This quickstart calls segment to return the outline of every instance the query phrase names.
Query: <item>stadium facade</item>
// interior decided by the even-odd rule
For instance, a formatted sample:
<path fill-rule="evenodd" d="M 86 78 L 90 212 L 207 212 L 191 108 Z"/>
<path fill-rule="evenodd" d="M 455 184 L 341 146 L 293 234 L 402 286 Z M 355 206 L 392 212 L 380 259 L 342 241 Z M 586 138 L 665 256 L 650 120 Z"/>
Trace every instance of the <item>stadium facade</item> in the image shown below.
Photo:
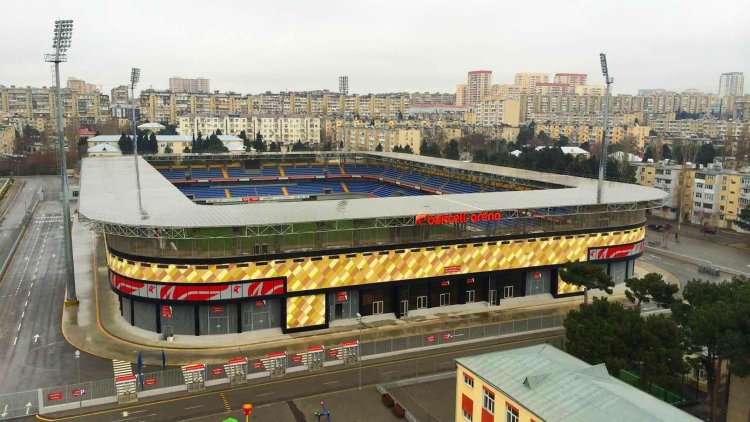
<path fill-rule="evenodd" d="M 665 195 L 661 190 L 606 181 L 602 204 L 596 204 L 596 180 L 403 154 L 326 152 L 322 153 L 138 157 L 138 178 L 133 157 L 91 157 L 83 160 L 78 218 L 103 235 L 111 289 L 119 298 L 121 316 L 134 326 L 164 334 L 205 335 L 276 329 L 285 333 L 326 328 L 333 321 L 375 314 L 390 314 L 400 318 L 421 309 L 481 302 L 494 306 L 514 297 L 534 295 L 568 296 L 582 293 L 558 278 L 558 268 L 566 262 L 584 260 L 600 263 L 618 283 L 633 275 L 634 261 L 643 253 L 646 211 Z"/>

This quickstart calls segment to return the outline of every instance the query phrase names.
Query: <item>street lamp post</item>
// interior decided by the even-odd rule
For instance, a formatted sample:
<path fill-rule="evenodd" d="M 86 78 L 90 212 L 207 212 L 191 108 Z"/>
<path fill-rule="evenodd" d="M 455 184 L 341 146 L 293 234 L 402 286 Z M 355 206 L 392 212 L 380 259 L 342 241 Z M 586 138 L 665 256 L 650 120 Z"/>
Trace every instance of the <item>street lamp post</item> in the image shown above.
<path fill-rule="evenodd" d="M 79 421 L 83 420 L 82 419 L 82 399 L 84 391 L 85 390 L 81 387 L 80 368 L 80 351 L 76 350 L 75 353 L 75 357 L 77 370 L 77 374 L 79 391 Z"/>
<path fill-rule="evenodd" d="M 62 198 L 64 237 L 64 248 L 66 267 L 66 305 L 74 305 L 78 304 L 74 275 L 74 268 L 72 247 L 70 209 L 68 188 L 66 154 L 64 137 L 62 96 L 60 80 L 59 64 L 68 60 L 65 53 L 71 44 L 73 20 L 55 20 L 53 43 L 54 53 L 45 55 L 45 61 L 54 63 L 55 69 L 56 94 L 56 120 L 58 143 L 60 151 Z"/>
<path fill-rule="evenodd" d="M 608 117 L 610 94 L 610 87 L 614 80 L 615 79 L 609 77 L 607 65 L 606 56 L 604 53 L 600 53 L 600 58 L 602 73 L 605 78 L 606 84 L 606 89 L 603 114 L 603 129 L 598 178 L 597 193 L 597 204 L 602 204 L 602 192 L 607 160 L 607 139 Z"/>
<path fill-rule="evenodd" d="M 134 155 L 136 158 L 136 166 L 137 164 L 137 136 L 136 131 L 135 102 L 134 91 L 135 87 L 139 81 L 140 73 L 140 68 L 131 68 L 131 81 L 130 85 L 131 93 L 131 113 L 133 141 Z"/>
<path fill-rule="evenodd" d="M 362 384 L 362 321 L 363 317 L 359 312 L 356 315 L 358 321 L 359 329 L 359 336 L 357 349 L 358 365 L 358 390 L 361 390 Z"/>

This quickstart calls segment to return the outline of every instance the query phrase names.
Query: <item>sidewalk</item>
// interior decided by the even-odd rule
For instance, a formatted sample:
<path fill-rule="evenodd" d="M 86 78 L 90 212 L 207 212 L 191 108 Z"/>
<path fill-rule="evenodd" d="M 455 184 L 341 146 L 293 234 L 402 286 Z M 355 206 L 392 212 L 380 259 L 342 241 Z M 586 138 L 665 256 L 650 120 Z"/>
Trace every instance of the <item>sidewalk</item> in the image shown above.
<path fill-rule="evenodd" d="M 168 365 L 187 364 L 197 362 L 220 363 L 240 355 L 263 355 L 276 351 L 301 352 L 310 346 L 333 345 L 358 338 L 360 330 L 356 320 L 338 321 L 327 329 L 291 334 L 282 334 L 276 329 L 236 334 L 204 336 L 176 336 L 173 342 L 161 341 L 158 334 L 131 326 L 121 317 L 117 296 L 110 290 L 102 240 L 76 220 L 72 228 L 76 284 L 80 306 L 63 308 L 62 330 L 64 337 L 74 346 L 95 356 L 133 362 L 141 351 L 145 364 L 160 364 L 162 349 L 166 352 Z M 485 303 L 438 308 L 400 319 L 390 316 L 365 318 L 361 334 L 363 342 L 479 325 L 543 315 L 564 314 L 582 304 L 582 296 L 553 299 L 550 294 L 503 299 L 501 305 L 490 307 Z M 654 271 L 663 273 L 668 281 L 676 282 L 676 277 L 650 264 L 636 263 L 636 273 L 640 275 Z M 615 287 L 611 300 L 623 300 L 625 288 L 623 283 Z M 591 297 L 601 295 L 597 292 L 590 292 Z"/>

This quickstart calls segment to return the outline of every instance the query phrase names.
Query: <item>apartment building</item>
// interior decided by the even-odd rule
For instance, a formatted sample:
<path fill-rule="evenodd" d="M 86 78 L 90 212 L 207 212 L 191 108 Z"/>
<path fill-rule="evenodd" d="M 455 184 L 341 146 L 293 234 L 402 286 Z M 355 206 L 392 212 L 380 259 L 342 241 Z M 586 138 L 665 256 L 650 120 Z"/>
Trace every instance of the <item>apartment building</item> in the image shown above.
<path fill-rule="evenodd" d="M 554 77 L 554 83 L 562 84 L 566 84 L 574 87 L 579 86 L 586 85 L 587 79 L 587 74 L 569 73 L 556 73 Z"/>
<path fill-rule="evenodd" d="M 516 422 L 593 421 L 659 420 L 664 421 L 700 421 L 684 411 L 610 375 L 604 364 L 590 365 L 550 345 L 537 345 L 459 358 L 455 359 L 456 365 L 455 421 L 475 422 L 498 421 Z"/>
<path fill-rule="evenodd" d="M 209 87 L 209 79 L 200 77 L 191 79 L 192 78 L 173 77 L 169 79 L 169 91 L 177 93 L 185 92 L 188 93 L 202 93 L 206 94 L 210 92 Z"/>
<path fill-rule="evenodd" d="M 719 97 L 722 98 L 732 96 L 742 96 L 744 93 L 744 72 L 729 72 L 720 74 L 719 91 Z"/>
<path fill-rule="evenodd" d="M 129 104 L 130 101 L 129 86 L 125 85 L 121 85 L 116 87 L 111 90 L 110 101 L 111 105 L 120 105 Z"/>
<path fill-rule="evenodd" d="M 534 85 L 535 90 L 535 94 L 546 95 L 553 95 L 557 96 L 574 94 L 574 88 L 572 85 L 565 83 L 559 83 L 555 82 L 553 83 L 539 82 Z"/>
<path fill-rule="evenodd" d="M 23 119 L 55 119 L 57 107 L 54 89 L 45 87 L 39 88 L 28 87 L 24 88 L 8 87 L 0 87 L 0 112 Z M 65 87 L 62 91 L 63 115 L 64 119 L 77 119 L 80 124 L 93 124 L 101 122 L 109 118 L 110 113 L 109 109 L 110 105 L 108 96 L 97 92 L 86 94 L 79 93 Z"/>
<path fill-rule="evenodd" d="M 414 92 L 410 94 L 410 105 L 420 104 L 429 105 L 441 105 L 454 104 L 456 101 L 456 94 L 435 92 L 436 93 L 424 92 Z"/>
<path fill-rule="evenodd" d="M 477 70 L 468 72 L 467 81 L 467 90 L 466 105 L 474 106 L 485 97 L 490 94 L 492 75 L 492 71 L 488 70 Z"/>
<path fill-rule="evenodd" d="M 468 105 L 468 84 L 456 84 L 456 89 L 455 98 L 456 96 L 455 104 L 458 106 L 464 107 Z"/>
<path fill-rule="evenodd" d="M 499 99 L 519 99 L 522 94 L 534 94 L 536 90 L 532 87 L 529 87 L 520 85 L 508 84 L 492 84 L 491 89 L 490 96 L 495 97 Z"/>
<path fill-rule="evenodd" d="M 549 74 L 545 73 L 533 73 L 525 72 L 523 73 L 516 73 L 514 79 L 514 85 L 522 87 L 530 88 L 534 88 L 537 83 L 549 83 Z"/>
<path fill-rule="evenodd" d="M 737 171 L 724 169 L 719 163 L 712 163 L 705 166 L 688 163 L 681 165 L 664 160 L 654 163 L 633 163 L 636 168 L 636 179 L 638 184 L 663 190 L 667 193 L 661 208 L 651 211 L 656 215 L 666 218 L 675 219 L 679 216 L 685 221 L 694 224 L 732 230 L 738 229 L 736 221 L 742 208 L 750 207 L 750 168 Z"/>
<path fill-rule="evenodd" d="M 409 146 L 414 152 L 414 154 L 419 154 L 422 137 L 420 129 L 415 128 L 397 127 L 391 127 L 384 124 L 373 126 L 356 126 L 347 124 L 336 128 L 335 135 L 335 143 L 343 143 L 345 149 L 352 151 L 375 151 L 379 144 L 384 152 L 390 152 L 397 146 L 404 147 Z"/>
<path fill-rule="evenodd" d="M 15 139 L 16 127 L 10 124 L 4 124 L 0 123 L 0 155 L 9 154 L 14 154 Z"/>
<path fill-rule="evenodd" d="M 606 85 L 579 85 L 574 87 L 574 91 L 575 95 L 581 95 L 604 96 L 606 93 Z"/>
<path fill-rule="evenodd" d="M 501 99 L 491 96 L 479 102 L 476 107 L 477 119 L 477 125 L 483 126 L 504 125 L 518 127 L 520 122 L 520 100 Z"/>
<path fill-rule="evenodd" d="M 661 119 L 648 119 L 649 125 L 656 134 L 666 137 L 673 138 L 701 138 L 724 141 L 730 139 L 737 139 L 745 132 L 750 131 L 750 122 L 717 120 L 709 119 L 694 119 L 672 120 L 668 118 Z"/>
<path fill-rule="evenodd" d="M 180 135 L 189 136 L 196 136 L 200 133 L 205 136 L 214 133 L 220 129 L 223 134 L 238 136 L 240 132 L 245 131 L 247 138 L 252 139 L 259 133 L 263 136 L 263 140 L 268 143 L 275 142 L 284 145 L 299 142 L 316 144 L 320 142 L 321 128 L 320 118 L 299 114 L 290 115 L 270 114 L 230 114 L 226 115 L 204 114 L 189 114 L 178 118 L 177 130 Z"/>
<path fill-rule="evenodd" d="M 80 94 L 88 94 L 99 93 L 99 88 L 94 84 L 87 83 L 86 81 L 72 77 L 67 78 L 67 88 Z"/>
<path fill-rule="evenodd" d="M 591 143 L 602 142 L 603 127 L 600 123 L 596 125 L 586 124 L 562 124 L 547 122 L 546 123 L 536 123 L 536 130 L 537 134 L 544 132 L 553 139 L 559 139 L 560 135 L 566 136 L 572 144 L 577 144 L 587 142 Z M 618 124 L 609 125 L 608 136 L 609 143 L 617 144 L 622 142 L 629 138 L 634 141 L 634 147 L 642 150 L 645 146 L 647 140 L 649 136 L 650 130 L 649 126 Z"/>

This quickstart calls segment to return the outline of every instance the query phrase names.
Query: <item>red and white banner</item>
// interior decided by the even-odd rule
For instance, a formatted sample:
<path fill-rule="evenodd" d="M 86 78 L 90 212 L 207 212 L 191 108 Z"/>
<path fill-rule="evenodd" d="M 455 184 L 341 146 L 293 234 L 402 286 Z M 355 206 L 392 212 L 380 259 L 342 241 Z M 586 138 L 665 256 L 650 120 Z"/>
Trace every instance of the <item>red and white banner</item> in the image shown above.
<path fill-rule="evenodd" d="M 183 301 L 203 301 L 236 299 L 279 295 L 284 293 L 284 279 L 276 279 L 228 284 L 217 284 L 213 285 L 209 283 L 190 285 L 177 285 L 145 282 L 128 279 L 110 271 L 110 281 L 115 289 L 129 295 L 153 299 Z"/>
<path fill-rule="evenodd" d="M 623 258 L 638 255 L 644 251 L 644 240 L 628 245 L 621 245 L 597 248 L 590 248 L 588 260 L 590 261 L 612 259 Z"/>

